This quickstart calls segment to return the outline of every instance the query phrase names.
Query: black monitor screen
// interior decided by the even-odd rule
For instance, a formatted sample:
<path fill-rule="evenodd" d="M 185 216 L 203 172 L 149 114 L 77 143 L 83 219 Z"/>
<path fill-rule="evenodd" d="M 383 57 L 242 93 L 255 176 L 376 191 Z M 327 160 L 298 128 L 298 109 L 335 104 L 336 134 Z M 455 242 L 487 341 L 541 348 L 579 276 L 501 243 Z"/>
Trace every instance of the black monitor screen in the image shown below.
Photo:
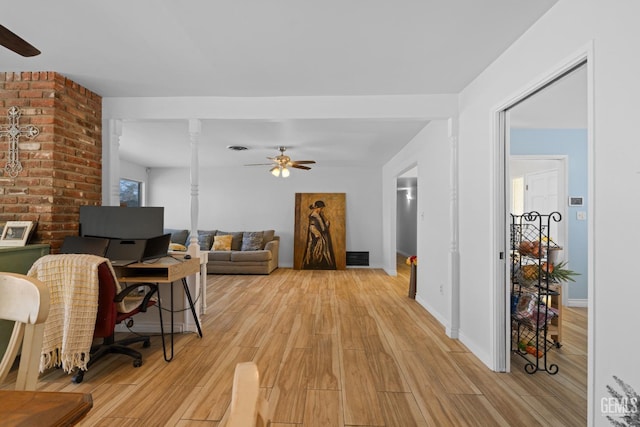
<path fill-rule="evenodd" d="M 80 206 L 80 235 L 122 239 L 146 239 L 162 235 L 164 231 L 164 207 L 129 207 L 107 206 Z"/>

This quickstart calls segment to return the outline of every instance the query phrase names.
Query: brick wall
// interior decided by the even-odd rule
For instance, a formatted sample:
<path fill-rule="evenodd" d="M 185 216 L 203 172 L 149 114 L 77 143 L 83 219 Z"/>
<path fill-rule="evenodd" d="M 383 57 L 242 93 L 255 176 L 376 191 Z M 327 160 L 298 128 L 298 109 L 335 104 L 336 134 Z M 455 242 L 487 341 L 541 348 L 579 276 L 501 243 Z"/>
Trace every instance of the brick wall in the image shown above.
<path fill-rule="evenodd" d="M 9 123 L 7 112 L 12 105 L 21 109 L 20 126 L 33 125 L 39 128 L 40 132 L 34 139 L 20 138 L 20 160 L 24 169 L 16 178 L 12 178 L 4 171 L 9 143 L 8 137 L 0 137 L 0 224 L 10 221 L 38 221 L 37 230 L 30 243 L 50 243 L 53 254 L 57 252 L 65 236 L 78 233 L 79 205 L 100 205 L 102 173 L 101 97 L 56 72 L 0 73 L 0 124 L 4 129 Z"/>

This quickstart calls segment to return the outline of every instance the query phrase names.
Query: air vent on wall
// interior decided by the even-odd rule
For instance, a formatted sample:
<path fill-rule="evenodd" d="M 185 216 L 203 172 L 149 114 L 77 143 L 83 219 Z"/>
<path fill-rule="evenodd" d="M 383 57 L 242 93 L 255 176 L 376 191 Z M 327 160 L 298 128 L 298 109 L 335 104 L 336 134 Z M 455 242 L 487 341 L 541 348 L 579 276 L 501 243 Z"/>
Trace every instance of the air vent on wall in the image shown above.
<path fill-rule="evenodd" d="M 369 252 L 367 251 L 353 252 L 355 251 L 346 251 L 346 266 L 369 266 Z"/>

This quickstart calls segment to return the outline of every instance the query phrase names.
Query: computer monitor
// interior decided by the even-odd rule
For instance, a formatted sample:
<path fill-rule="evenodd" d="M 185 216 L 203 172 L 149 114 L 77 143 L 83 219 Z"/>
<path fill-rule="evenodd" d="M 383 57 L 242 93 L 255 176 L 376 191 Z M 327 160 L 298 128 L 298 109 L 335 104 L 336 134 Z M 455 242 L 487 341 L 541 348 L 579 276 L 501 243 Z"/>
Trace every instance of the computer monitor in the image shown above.
<path fill-rule="evenodd" d="M 79 235 L 84 236 L 93 236 L 120 239 L 147 239 L 164 234 L 164 207 L 130 207 L 108 206 L 86 206 L 80 206 L 79 226 Z"/>
<path fill-rule="evenodd" d="M 143 256 L 146 244 L 146 239 L 110 239 L 109 244 L 106 252 L 105 257 L 109 259 L 114 266 L 122 266 L 141 261 Z"/>
<path fill-rule="evenodd" d="M 171 234 L 166 234 L 147 239 L 142 259 L 143 261 L 155 259 L 164 257 L 168 255 L 168 251 L 171 239 Z"/>
<path fill-rule="evenodd" d="M 65 254 L 89 254 L 104 257 L 109 243 L 109 239 L 104 238 L 77 236 L 66 236 L 60 249 L 60 253 Z"/>

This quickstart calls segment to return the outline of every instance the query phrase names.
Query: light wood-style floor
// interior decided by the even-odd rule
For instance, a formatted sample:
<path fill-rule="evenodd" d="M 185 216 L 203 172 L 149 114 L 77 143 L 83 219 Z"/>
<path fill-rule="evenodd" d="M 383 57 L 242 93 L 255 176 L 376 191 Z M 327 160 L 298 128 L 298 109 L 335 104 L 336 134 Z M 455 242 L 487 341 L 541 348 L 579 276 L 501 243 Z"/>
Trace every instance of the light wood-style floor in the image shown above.
<path fill-rule="evenodd" d="M 441 325 L 413 300 L 407 298 L 408 270 L 401 262 L 398 278 L 389 277 L 382 270 L 352 269 L 344 271 L 298 271 L 279 269 L 269 276 L 208 276 L 208 312 L 203 321 L 203 339 L 192 333 L 177 337 L 175 358 L 170 364 L 163 361 L 160 338 L 153 338 L 151 349 L 142 349 L 145 362 L 141 368 L 133 368 L 129 359 L 122 356 L 111 356 L 92 367 L 81 385 L 72 384 L 69 377 L 57 369 L 40 378 L 39 389 L 91 392 L 95 406 L 81 426 L 218 426 L 228 410 L 233 372 L 236 362 L 256 360 L 261 373 L 261 387 L 272 408 L 274 427 L 311 426 L 586 426 L 586 309 L 566 309 L 565 314 L 564 345 L 551 353 L 560 370 L 554 377 L 545 373 L 525 374 L 520 357 L 512 357 L 512 373 L 493 373 L 458 341 L 447 338 Z"/>

